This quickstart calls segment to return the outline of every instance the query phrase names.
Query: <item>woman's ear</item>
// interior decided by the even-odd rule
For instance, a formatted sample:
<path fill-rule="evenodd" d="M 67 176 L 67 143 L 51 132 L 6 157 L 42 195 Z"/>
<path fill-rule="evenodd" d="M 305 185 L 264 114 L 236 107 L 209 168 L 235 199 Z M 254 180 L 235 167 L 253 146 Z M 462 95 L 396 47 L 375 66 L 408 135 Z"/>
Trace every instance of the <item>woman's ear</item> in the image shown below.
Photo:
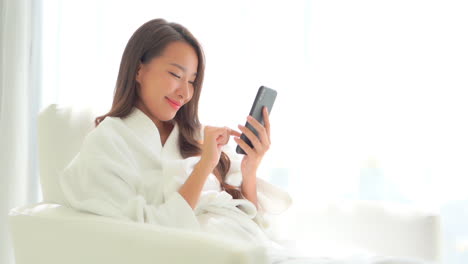
<path fill-rule="evenodd" d="M 140 63 L 137 68 L 136 73 L 136 78 L 135 76 L 136 83 L 137 81 L 140 85 L 141 74 L 142 64 Z"/>

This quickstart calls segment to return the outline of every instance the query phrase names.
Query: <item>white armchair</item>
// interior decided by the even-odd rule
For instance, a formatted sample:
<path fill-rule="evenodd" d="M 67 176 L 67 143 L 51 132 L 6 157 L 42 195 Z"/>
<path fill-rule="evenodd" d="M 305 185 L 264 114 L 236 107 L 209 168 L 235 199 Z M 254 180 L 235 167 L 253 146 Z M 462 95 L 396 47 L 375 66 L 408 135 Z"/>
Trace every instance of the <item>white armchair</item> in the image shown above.
<path fill-rule="evenodd" d="M 79 212 L 61 205 L 44 203 L 12 210 L 11 214 L 16 264 L 35 263 L 61 264 L 104 263 L 122 264 L 135 263 L 143 264 L 166 263 L 266 263 L 264 252 L 259 248 L 200 233 L 160 227 L 153 225 L 124 222 L 105 217 Z"/>
<path fill-rule="evenodd" d="M 132 223 L 78 211 L 68 207 L 58 183 L 58 172 L 65 167 L 78 152 L 86 135 L 94 126 L 95 113 L 89 108 L 81 109 L 51 105 L 40 113 L 38 123 L 39 156 L 41 184 L 43 195 L 43 203 L 14 208 L 10 211 L 9 218 L 17 264 L 42 263 L 52 264 L 75 263 L 114 263 L 203 263 L 262 263 L 266 262 L 264 250 L 251 245 L 230 241 L 211 235 L 145 224 Z"/>
<path fill-rule="evenodd" d="M 78 211 L 68 207 L 58 184 L 58 172 L 65 167 L 77 153 L 86 135 L 94 126 L 95 113 L 89 109 L 80 109 L 51 105 L 39 114 L 38 129 L 40 171 L 43 202 L 36 204 L 14 208 L 10 211 L 9 219 L 17 264 L 45 263 L 49 264 L 100 263 L 140 263 L 218 263 L 267 263 L 266 253 L 262 248 L 213 235 L 146 224 L 128 222 Z M 437 215 L 416 212 L 388 210 L 389 206 L 371 205 L 361 202 L 355 202 L 344 207 L 329 205 L 320 210 L 300 211 L 290 210 L 285 218 L 281 221 L 274 222 L 273 227 L 278 229 L 282 223 L 309 227 L 304 230 L 296 230 L 296 237 L 308 243 L 312 247 L 328 242 L 343 242 L 343 244 L 366 248 L 377 254 L 417 257 L 433 261 L 438 260 L 440 251 L 439 240 L 439 219 Z"/>

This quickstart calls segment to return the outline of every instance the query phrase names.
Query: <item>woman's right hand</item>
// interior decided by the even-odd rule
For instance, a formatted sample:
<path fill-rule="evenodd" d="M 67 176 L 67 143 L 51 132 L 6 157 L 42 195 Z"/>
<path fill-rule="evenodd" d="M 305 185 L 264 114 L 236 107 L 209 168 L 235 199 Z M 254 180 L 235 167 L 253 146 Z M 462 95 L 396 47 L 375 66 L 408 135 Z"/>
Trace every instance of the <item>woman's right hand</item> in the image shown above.
<path fill-rule="evenodd" d="M 210 166 L 210 169 L 214 169 L 218 163 L 220 158 L 221 152 L 221 148 L 228 143 L 231 136 L 235 136 L 240 137 L 241 133 L 227 127 L 222 127 L 204 126 L 204 140 L 201 147 L 202 151 L 201 156 L 201 161 L 206 162 L 207 165 Z"/>

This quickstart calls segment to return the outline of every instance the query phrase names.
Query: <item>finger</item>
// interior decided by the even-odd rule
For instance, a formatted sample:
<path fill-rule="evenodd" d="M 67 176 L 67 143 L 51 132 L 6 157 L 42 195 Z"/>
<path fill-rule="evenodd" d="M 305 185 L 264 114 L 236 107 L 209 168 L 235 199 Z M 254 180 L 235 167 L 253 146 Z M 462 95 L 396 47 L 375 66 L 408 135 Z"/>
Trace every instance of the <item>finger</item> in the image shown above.
<path fill-rule="evenodd" d="M 216 137 L 225 132 L 226 130 L 226 128 L 224 127 L 206 127 L 205 130 L 205 134 Z"/>
<path fill-rule="evenodd" d="M 244 133 L 254 146 L 254 151 L 259 152 L 263 149 L 262 144 L 257 136 L 249 129 L 244 126 L 240 125 L 238 125 L 239 129 Z"/>
<path fill-rule="evenodd" d="M 211 127 L 209 133 L 210 134 L 212 135 L 218 144 L 222 144 L 224 145 L 228 143 L 230 136 L 241 136 L 241 133 L 228 127 Z"/>
<path fill-rule="evenodd" d="M 253 149 L 243 140 L 238 137 L 234 137 L 235 142 L 238 144 L 247 155 L 255 155 L 255 153 Z"/>
<path fill-rule="evenodd" d="M 222 135 L 219 135 L 216 139 L 216 143 L 219 145 L 223 145 L 227 144 L 227 143 L 229 139 L 229 138 Z"/>
<path fill-rule="evenodd" d="M 223 127 L 220 132 L 220 133 L 217 138 L 217 142 L 220 144 L 224 145 L 228 143 L 230 138 L 231 130 L 231 129 L 227 127 Z"/>
<path fill-rule="evenodd" d="M 253 126 L 258 133 L 259 135 L 260 140 L 262 143 L 269 144 L 269 142 L 270 142 L 265 128 L 261 123 L 251 116 L 249 115 L 247 119 L 247 122 Z"/>
<path fill-rule="evenodd" d="M 212 129 L 211 134 L 217 138 L 217 137 L 222 136 L 229 136 L 230 134 L 231 129 L 228 127 L 217 127 Z"/>
<path fill-rule="evenodd" d="M 271 141 L 270 134 L 270 123 L 268 110 L 266 106 L 263 109 L 263 117 L 265 125 L 266 132 L 269 140 Z"/>
<path fill-rule="evenodd" d="M 231 129 L 230 132 L 230 136 L 235 136 L 240 137 L 241 135 L 241 133 L 235 130 Z"/>

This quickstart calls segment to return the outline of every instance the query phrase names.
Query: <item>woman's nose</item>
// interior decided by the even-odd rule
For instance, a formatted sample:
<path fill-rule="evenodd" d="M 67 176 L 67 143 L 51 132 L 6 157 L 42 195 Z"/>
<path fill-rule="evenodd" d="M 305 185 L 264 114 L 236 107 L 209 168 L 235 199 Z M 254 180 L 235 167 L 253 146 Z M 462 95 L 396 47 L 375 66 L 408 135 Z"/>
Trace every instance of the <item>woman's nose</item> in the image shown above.
<path fill-rule="evenodd" d="M 178 92 L 178 96 L 183 99 L 188 99 L 188 98 L 190 95 L 190 90 L 189 90 L 190 88 L 188 83 L 184 83 L 186 84 L 181 84 L 181 87 L 179 87 Z"/>

